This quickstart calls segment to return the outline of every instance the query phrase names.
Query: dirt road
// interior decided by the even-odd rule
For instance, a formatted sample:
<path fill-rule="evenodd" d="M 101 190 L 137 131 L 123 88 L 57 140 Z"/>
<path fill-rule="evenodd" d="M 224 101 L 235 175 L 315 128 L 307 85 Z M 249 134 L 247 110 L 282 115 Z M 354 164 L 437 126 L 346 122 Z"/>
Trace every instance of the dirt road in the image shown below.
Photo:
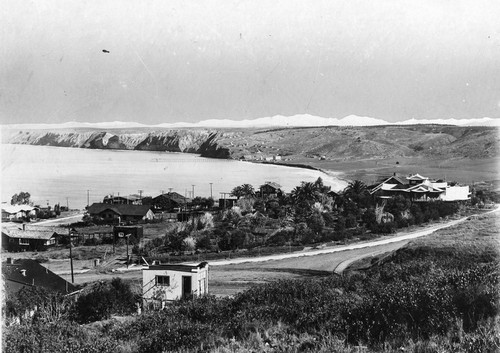
<path fill-rule="evenodd" d="M 240 258 L 225 260 L 211 261 L 210 266 L 220 266 L 256 262 L 260 262 L 276 260 L 320 255 L 359 249 L 363 248 L 389 244 L 405 241 L 428 235 L 440 229 L 446 228 L 460 223 L 466 220 L 469 217 L 464 217 L 459 219 L 427 227 L 424 229 L 400 235 L 393 236 L 378 240 L 342 246 L 331 247 L 317 250 L 311 250 L 286 254 L 281 254 L 258 257 L 250 258 Z M 496 209 L 489 212 L 495 212 L 500 209 Z"/>
<path fill-rule="evenodd" d="M 327 275 L 334 272 L 340 273 L 351 263 L 362 258 L 379 256 L 381 254 L 393 251 L 404 246 L 413 239 L 430 234 L 437 230 L 452 226 L 465 221 L 467 217 L 427 227 L 420 230 L 372 241 L 294 253 L 265 256 L 253 258 L 238 258 L 229 260 L 211 261 L 210 281 L 211 293 L 217 295 L 230 295 L 240 291 L 255 283 L 259 283 L 281 278 L 295 278 L 307 276 Z M 135 270 L 100 273 L 94 269 L 85 273 L 75 274 L 75 283 L 83 283 L 116 277 L 139 280 L 143 276 L 138 265 Z M 69 279 L 69 275 L 65 274 L 61 277 Z M 490 212 L 498 212 L 498 208 Z"/>

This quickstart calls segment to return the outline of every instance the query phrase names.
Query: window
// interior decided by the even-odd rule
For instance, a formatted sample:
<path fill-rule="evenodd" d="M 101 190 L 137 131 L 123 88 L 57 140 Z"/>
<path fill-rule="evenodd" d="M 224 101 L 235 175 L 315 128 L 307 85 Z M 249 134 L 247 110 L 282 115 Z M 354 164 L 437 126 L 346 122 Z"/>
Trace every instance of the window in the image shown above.
<path fill-rule="evenodd" d="M 156 278 L 156 285 L 161 286 L 170 286 L 170 276 L 163 276 L 157 275 Z"/>
<path fill-rule="evenodd" d="M 22 245 L 30 245 L 29 240 L 30 239 L 24 239 L 20 238 L 19 240 L 19 244 Z"/>
<path fill-rule="evenodd" d="M 53 238 L 50 239 L 45 242 L 45 245 L 50 245 L 55 244 L 55 239 Z"/>

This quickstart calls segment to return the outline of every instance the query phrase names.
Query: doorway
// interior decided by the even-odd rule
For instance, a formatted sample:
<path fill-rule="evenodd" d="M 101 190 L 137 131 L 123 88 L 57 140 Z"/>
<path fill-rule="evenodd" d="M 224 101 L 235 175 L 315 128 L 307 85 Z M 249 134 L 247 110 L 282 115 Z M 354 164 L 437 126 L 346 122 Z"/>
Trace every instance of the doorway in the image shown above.
<path fill-rule="evenodd" d="M 182 276 L 182 298 L 186 299 L 191 297 L 192 295 L 192 280 L 191 282 L 192 277 L 190 276 Z"/>

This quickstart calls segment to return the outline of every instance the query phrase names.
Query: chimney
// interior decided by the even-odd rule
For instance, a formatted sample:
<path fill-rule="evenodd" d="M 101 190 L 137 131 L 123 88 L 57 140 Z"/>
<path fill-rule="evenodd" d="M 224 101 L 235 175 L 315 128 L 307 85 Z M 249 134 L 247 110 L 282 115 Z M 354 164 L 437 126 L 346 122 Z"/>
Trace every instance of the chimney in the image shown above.
<path fill-rule="evenodd" d="M 25 227 L 25 223 L 23 223 L 22 226 L 22 230 L 25 231 L 26 230 Z"/>
<path fill-rule="evenodd" d="M 6 259 L 6 263 L 8 264 L 12 264 L 12 259 L 13 258 L 9 257 Z"/>

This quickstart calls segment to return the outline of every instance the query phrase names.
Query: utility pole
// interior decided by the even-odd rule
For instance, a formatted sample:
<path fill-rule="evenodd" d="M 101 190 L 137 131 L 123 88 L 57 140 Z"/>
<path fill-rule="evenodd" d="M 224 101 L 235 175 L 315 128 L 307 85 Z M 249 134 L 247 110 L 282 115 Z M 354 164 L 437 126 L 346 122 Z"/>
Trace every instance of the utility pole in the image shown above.
<path fill-rule="evenodd" d="M 127 260 L 127 270 L 129 266 L 129 238 L 131 235 L 132 234 L 127 234 L 126 237 L 126 244 Z"/>
<path fill-rule="evenodd" d="M 142 196 L 143 190 L 138 190 L 140 198 L 142 199 Z"/>
<path fill-rule="evenodd" d="M 87 190 L 87 208 L 89 205 L 89 191 L 91 190 Z"/>
<path fill-rule="evenodd" d="M 73 284 L 74 282 L 74 275 L 73 266 L 72 249 L 72 238 L 70 225 L 68 223 L 69 246 L 70 244 L 70 260 L 71 276 L 71 280 Z"/>
<path fill-rule="evenodd" d="M 66 197 L 67 205 L 67 209 L 69 212 L 69 202 L 68 197 Z"/>
<path fill-rule="evenodd" d="M 212 184 L 214 183 L 209 183 L 210 185 L 210 196 L 213 200 L 212 189 Z"/>
<path fill-rule="evenodd" d="M 193 200 L 195 196 L 194 192 L 194 189 L 195 185 L 192 185 L 192 196 Z"/>

